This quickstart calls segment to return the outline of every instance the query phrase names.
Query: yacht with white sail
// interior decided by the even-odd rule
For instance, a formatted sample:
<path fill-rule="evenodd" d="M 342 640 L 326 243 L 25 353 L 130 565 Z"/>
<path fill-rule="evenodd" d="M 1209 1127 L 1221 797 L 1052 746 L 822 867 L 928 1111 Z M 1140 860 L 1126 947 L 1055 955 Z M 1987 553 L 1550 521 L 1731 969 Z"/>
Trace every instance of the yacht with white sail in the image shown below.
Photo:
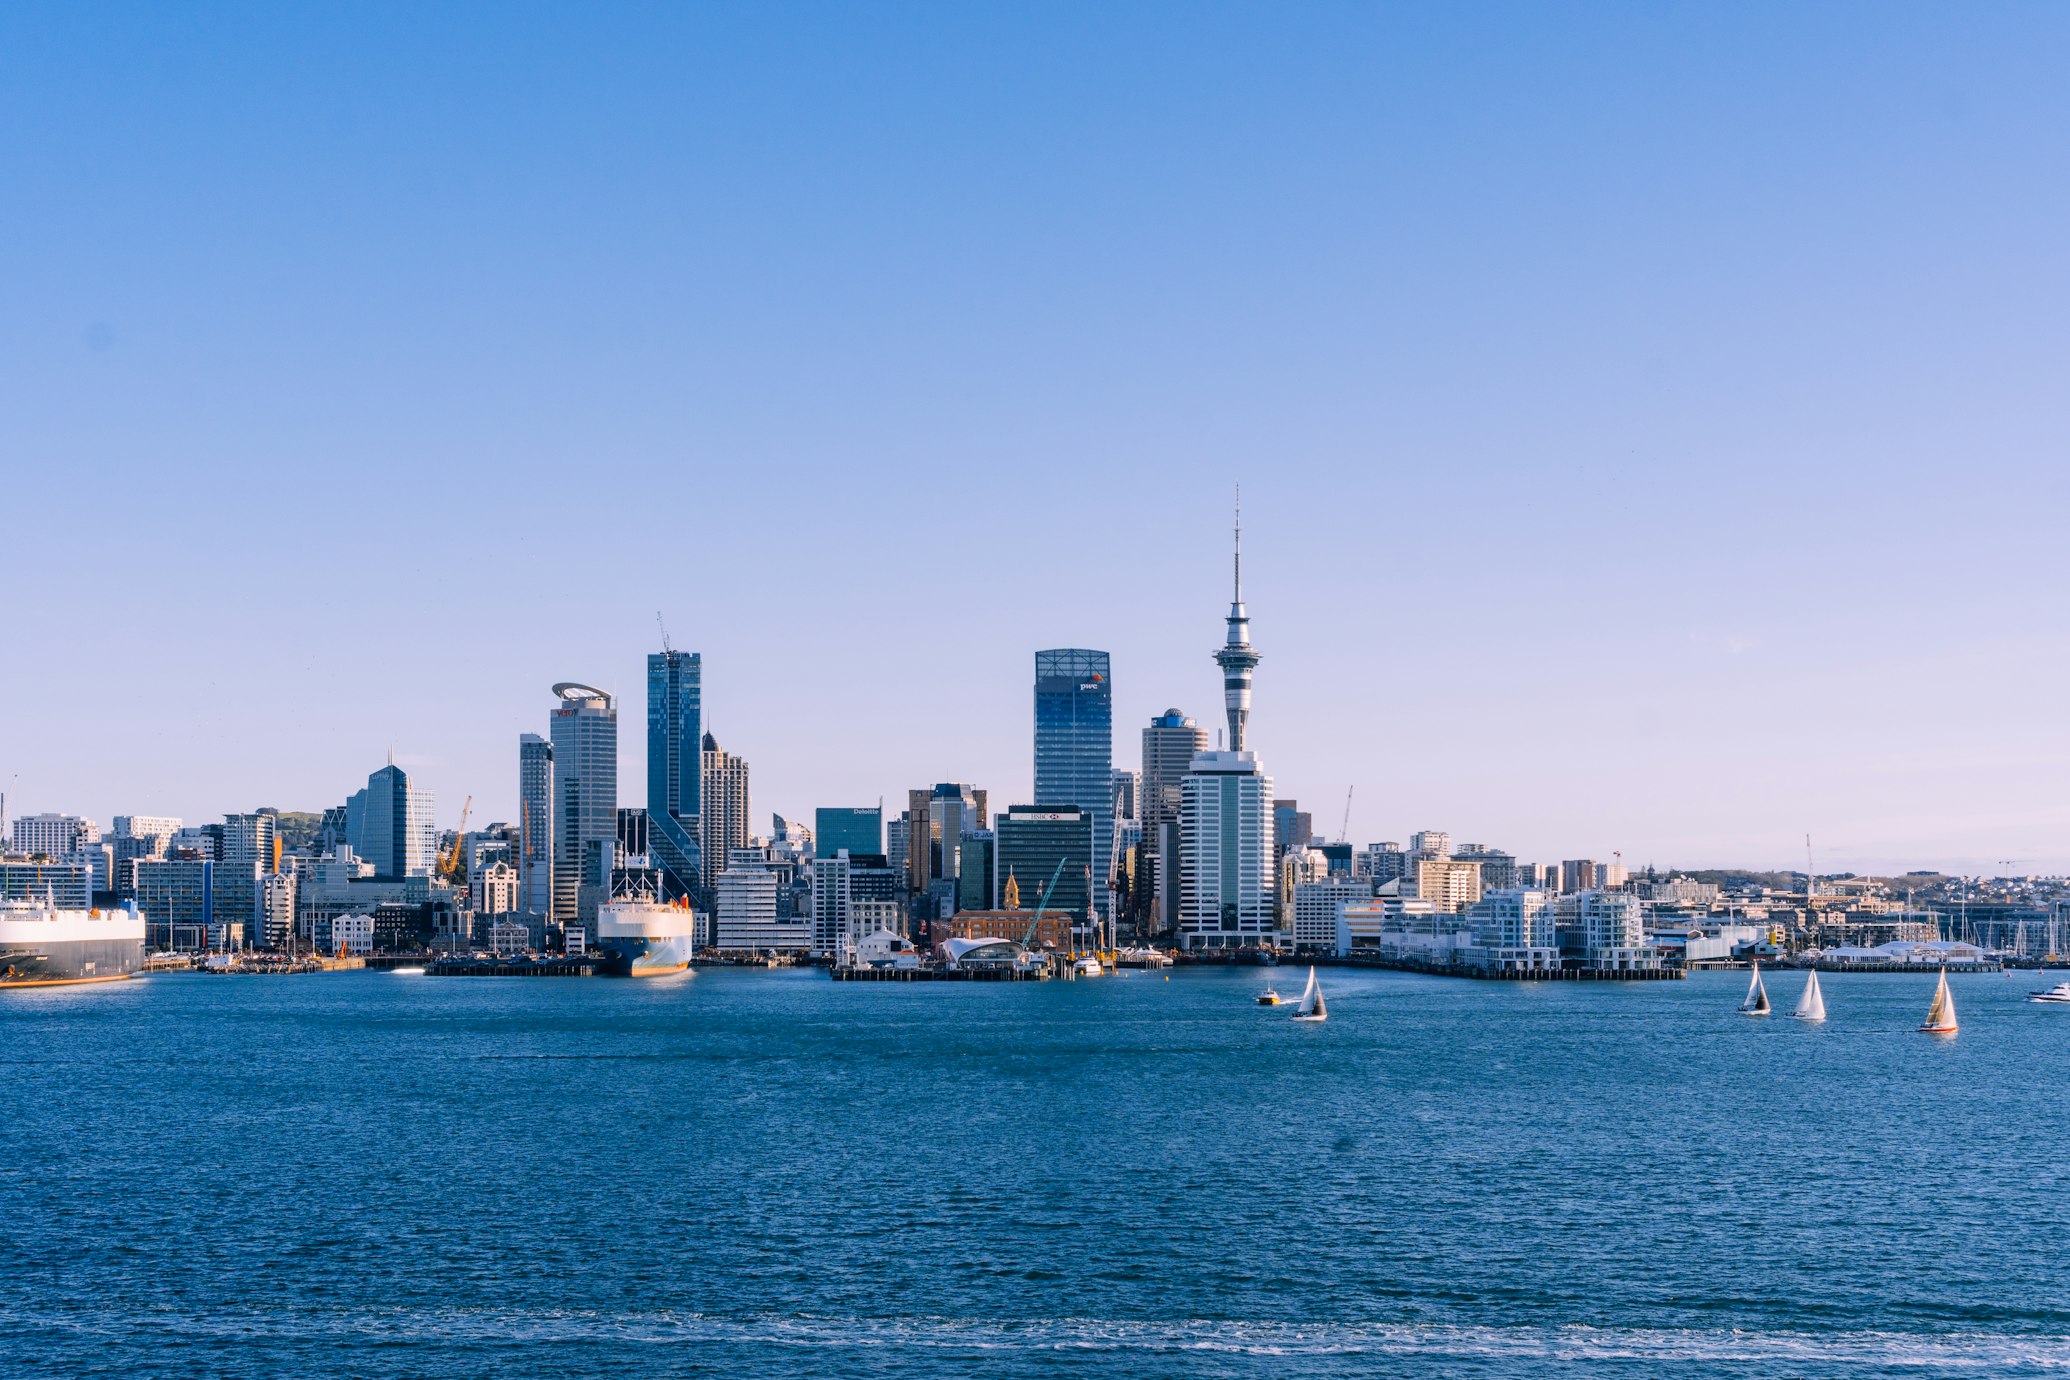
<path fill-rule="evenodd" d="M 1827 1018 L 1821 990 L 1818 973 L 1814 968 L 1807 975 L 1807 981 L 1798 1005 L 1792 1013 L 1795 1019 L 1813 1023 L 1822 1022 Z"/>
<path fill-rule="evenodd" d="M 1925 1021 L 1919 1028 L 1920 1032 L 1951 1035 L 1957 1033 L 1958 1027 L 1955 1006 L 1946 978 L 1946 969 L 1942 967 L 1932 1003 Z"/>
<path fill-rule="evenodd" d="M 1753 1016 L 1765 1016 L 1771 1014 L 1772 1008 L 1761 977 L 1758 959 L 1753 965 L 1751 982 L 1745 998 L 1738 1009 L 1742 1014 Z"/>
<path fill-rule="evenodd" d="M 1326 1005 L 1314 969 L 1311 965 L 1306 985 L 1293 1019 L 1301 1021 L 1321 1022 L 1327 1019 Z"/>

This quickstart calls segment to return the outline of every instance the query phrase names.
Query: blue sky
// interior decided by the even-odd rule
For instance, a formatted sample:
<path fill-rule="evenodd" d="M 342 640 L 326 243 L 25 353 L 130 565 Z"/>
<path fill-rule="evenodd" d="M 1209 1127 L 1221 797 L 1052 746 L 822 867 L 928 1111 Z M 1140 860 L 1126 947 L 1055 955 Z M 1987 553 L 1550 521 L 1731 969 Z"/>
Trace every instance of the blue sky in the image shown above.
<path fill-rule="evenodd" d="M 1822 866 L 2070 869 L 2064 584 L 2070 10 L 1892 5 L 1177 6 L 7 6 L 0 19 L 0 464 L 11 698 L 0 753 L 9 809 L 183 814 L 335 804 L 394 748 L 441 798 L 511 815 L 517 733 L 543 728 L 552 681 L 584 678 L 624 691 L 623 799 L 642 800 L 642 665 L 661 609 L 677 645 L 703 651 L 713 727 L 754 765 L 755 810 L 799 814 L 955 778 L 1026 797 L 1033 650 L 1087 644 L 1115 654 L 1118 761 L 1166 704 L 1213 722 L 1231 487 L 1243 482 L 1259 750 L 1279 784 L 1335 827 L 1350 783 L 1359 841 L 1435 826 L 1532 857 L 1790 866 L 1814 834 Z"/>

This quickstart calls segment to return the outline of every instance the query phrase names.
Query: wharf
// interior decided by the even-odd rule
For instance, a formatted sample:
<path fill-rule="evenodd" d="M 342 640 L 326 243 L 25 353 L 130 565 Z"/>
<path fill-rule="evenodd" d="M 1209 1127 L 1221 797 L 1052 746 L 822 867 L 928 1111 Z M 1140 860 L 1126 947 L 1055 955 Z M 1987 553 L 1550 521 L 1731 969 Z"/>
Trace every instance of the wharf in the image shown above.
<path fill-rule="evenodd" d="M 1047 980 L 1051 975 L 1047 967 L 1025 970 L 1006 968 L 960 968 L 930 967 L 901 969 L 895 968 L 836 968 L 827 970 L 834 981 L 909 982 L 942 981 L 984 981 L 999 982 Z"/>
<path fill-rule="evenodd" d="M 1944 966 L 1950 974 L 1993 973 L 2003 971 L 2006 965 L 1994 960 L 1971 962 L 1927 963 L 1881 962 L 1872 963 L 1820 960 L 1811 962 L 1791 961 L 1772 965 L 1772 971 L 1796 971 L 1813 970 L 1825 973 L 1905 973 L 1930 976 L 1939 972 Z"/>
<path fill-rule="evenodd" d="M 1376 969 L 1417 973 L 1427 975 L 1490 981 L 1572 981 L 1595 982 L 1671 981 L 1686 979 L 1686 972 L 1679 968 L 1610 971 L 1561 968 L 1557 970 L 1494 970 L 1396 957 L 1328 956 L 1309 957 L 1304 955 L 1296 962 L 1327 966 Z"/>
<path fill-rule="evenodd" d="M 593 956 L 584 955 L 569 957 L 556 956 L 536 959 L 481 959 L 461 957 L 440 958 L 424 965 L 426 974 L 436 976 L 554 977 L 586 977 L 594 975 L 598 963 Z"/>

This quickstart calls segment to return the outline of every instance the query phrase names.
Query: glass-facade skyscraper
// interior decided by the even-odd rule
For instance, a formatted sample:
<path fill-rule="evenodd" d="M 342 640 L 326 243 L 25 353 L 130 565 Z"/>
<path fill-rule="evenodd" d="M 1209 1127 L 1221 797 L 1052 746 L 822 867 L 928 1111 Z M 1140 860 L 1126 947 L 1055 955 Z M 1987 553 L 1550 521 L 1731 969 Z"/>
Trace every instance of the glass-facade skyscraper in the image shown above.
<path fill-rule="evenodd" d="M 1087 812 L 1092 824 L 1091 856 L 1095 869 L 1094 894 L 1103 898 L 1107 886 L 1112 834 L 1112 686 L 1109 654 L 1103 651 L 1067 648 L 1037 651 L 1034 696 L 1034 781 L 1036 806 L 1074 804 Z"/>
<path fill-rule="evenodd" d="M 702 867 L 701 827 L 702 789 L 701 654 L 664 650 L 647 658 L 647 802 L 650 855 L 662 873 L 668 900 L 691 894 L 700 886 Z"/>
<path fill-rule="evenodd" d="M 592 922 L 597 901 L 607 892 L 617 838 L 617 707 L 608 692 L 568 681 L 553 687 L 558 701 L 549 724 L 554 772 L 553 920 L 563 925 Z"/>
<path fill-rule="evenodd" d="M 814 844 L 817 856 L 831 857 L 844 850 L 856 855 L 884 853 L 885 848 L 880 807 L 819 807 L 815 812 Z"/>

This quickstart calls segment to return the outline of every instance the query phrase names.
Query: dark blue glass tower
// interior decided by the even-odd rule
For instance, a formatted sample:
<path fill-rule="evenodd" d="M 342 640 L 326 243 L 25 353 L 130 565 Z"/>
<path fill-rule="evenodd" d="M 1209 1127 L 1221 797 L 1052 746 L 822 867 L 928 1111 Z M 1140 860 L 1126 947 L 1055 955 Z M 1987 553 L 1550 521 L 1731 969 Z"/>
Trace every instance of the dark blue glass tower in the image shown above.
<path fill-rule="evenodd" d="M 1109 653 L 1084 649 L 1055 649 L 1036 652 L 1034 785 L 1036 806 L 1074 804 L 1088 812 L 1092 821 L 1091 857 L 1096 903 L 1104 912 L 1112 833 L 1112 688 Z"/>
<path fill-rule="evenodd" d="M 647 819 L 651 860 L 660 870 L 669 899 L 695 893 L 701 876 L 700 818 L 702 774 L 701 655 L 667 650 L 648 656 L 647 712 L 648 716 Z"/>

